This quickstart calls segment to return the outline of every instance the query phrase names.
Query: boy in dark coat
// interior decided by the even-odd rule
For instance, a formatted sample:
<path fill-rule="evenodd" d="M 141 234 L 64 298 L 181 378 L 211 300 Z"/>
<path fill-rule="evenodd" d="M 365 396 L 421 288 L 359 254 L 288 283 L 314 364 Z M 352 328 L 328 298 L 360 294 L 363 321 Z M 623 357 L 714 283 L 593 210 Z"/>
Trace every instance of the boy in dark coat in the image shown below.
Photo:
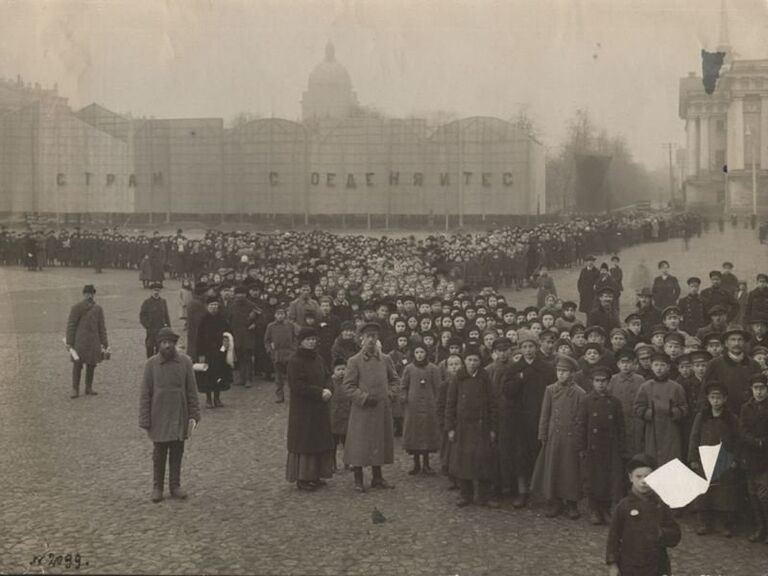
<path fill-rule="evenodd" d="M 577 441 L 577 449 L 585 455 L 582 460 L 585 489 L 590 503 L 590 522 L 595 525 L 604 524 L 609 515 L 609 508 L 621 499 L 623 491 L 623 458 L 625 433 L 622 403 L 609 392 L 608 385 L 611 376 L 609 368 L 598 366 L 593 369 L 591 374 L 593 390 L 587 395 L 582 404 L 578 420 Z"/>
<path fill-rule="evenodd" d="M 336 358 L 333 365 L 330 388 L 333 394 L 330 404 L 331 416 L 331 428 L 336 449 L 341 445 L 343 448 L 346 438 L 351 404 L 351 400 L 343 394 L 342 386 L 344 377 L 346 370 L 346 360 L 341 358 Z M 350 468 L 345 465 L 345 469 Z"/>
<path fill-rule="evenodd" d="M 162 328 L 157 335 L 159 353 L 146 361 L 140 399 L 139 427 L 146 430 L 153 443 L 154 482 L 151 500 L 156 503 L 162 500 L 165 478 L 166 460 L 170 461 L 169 487 L 172 498 L 184 499 L 188 496 L 180 486 L 180 474 L 185 440 L 190 437 L 200 419 L 200 412 L 192 362 L 189 357 L 176 351 L 176 343 L 179 337 L 169 328 Z"/>
<path fill-rule="evenodd" d="M 768 385 L 765 374 L 756 374 L 751 377 L 752 398 L 742 406 L 740 417 L 740 442 L 739 464 L 746 473 L 750 506 L 756 521 L 756 530 L 749 537 L 750 542 L 758 542 L 762 540 L 768 545 Z"/>
<path fill-rule="evenodd" d="M 735 469 L 738 438 L 738 419 L 725 407 L 728 393 L 725 385 L 716 381 L 706 383 L 705 394 L 708 404 L 696 415 L 691 432 L 688 450 L 688 459 L 693 470 L 702 473 L 702 465 L 699 453 L 699 446 L 712 446 L 722 443 L 721 452 L 715 470 L 715 476 L 724 462 L 726 467 L 712 482 L 707 492 L 698 498 L 696 503 L 700 524 L 697 530 L 698 535 L 709 534 L 714 514 L 723 516 L 724 532 L 726 537 L 732 537 L 732 529 L 739 498 L 739 487 Z"/>
<path fill-rule="evenodd" d="M 147 359 L 159 352 L 159 346 L 157 342 L 157 335 L 160 329 L 164 327 L 171 327 L 170 318 L 166 300 L 159 295 L 163 285 L 157 282 L 153 282 L 150 287 L 152 290 L 152 295 L 143 302 L 140 311 L 139 317 L 141 325 L 145 328 L 146 332 L 145 344 Z"/>
<path fill-rule="evenodd" d="M 446 402 L 445 424 L 451 444 L 449 463 L 450 475 L 459 480 L 461 495 L 457 505 L 463 507 L 471 504 L 474 494 L 474 481 L 478 481 L 478 501 L 482 505 L 498 508 L 498 503 L 489 499 L 490 486 L 493 470 L 493 443 L 495 442 L 498 416 L 497 405 L 488 373 L 480 368 L 480 352 L 477 346 L 468 346 L 464 360 L 464 367 L 454 380 L 449 381 Z"/>
<path fill-rule="evenodd" d="M 631 488 L 630 493 L 619 502 L 611 519 L 607 544 L 606 561 L 609 567 L 609 576 L 661 576 L 670 574 L 670 561 L 666 549 L 677 545 L 681 538 L 681 532 L 669 509 L 652 491 L 644 480 L 656 467 L 656 462 L 652 457 L 644 454 L 638 454 L 631 459 L 627 466 Z"/>

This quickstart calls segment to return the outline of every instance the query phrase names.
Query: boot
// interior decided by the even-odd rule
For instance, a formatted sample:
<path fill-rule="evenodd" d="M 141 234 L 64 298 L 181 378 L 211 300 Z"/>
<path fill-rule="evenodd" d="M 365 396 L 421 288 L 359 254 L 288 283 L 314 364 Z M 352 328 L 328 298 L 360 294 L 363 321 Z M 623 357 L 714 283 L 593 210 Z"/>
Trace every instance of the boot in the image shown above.
<path fill-rule="evenodd" d="M 73 385 L 72 390 L 70 397 L 71 399 L 75 399 L 79 397 L 79 385 Z"/>
<path fill-rule="evenodd" d="M 422 465 L 423 474 L 430 476 L 436 475 L 436 472 L 431 468 L 429 460 L 429 454 L 423 454 L 422 457 L 423 464 Z"/>
<path fill-rule="evenodd" d="M 412 469 L 407 473 L 410 475 L 416 475 L 420 473 L 421 471 L 421 467 L 420 458 L 419 454 L 414 454 L 413 457 L 413 465 Z"/>
<path fill-rule="evenodd" d="M 571 501 L 566 502 L 567 515 L 569 519 L 574 520 L 579 519 L 581 515 L 579 511 L 577 502 Z"/>
<path fill-rule="evenodd" d="M 523 492 L 518 494 L 514 499 L 512 503 L 513 507 L 517 509 L 525 508 L 527 506 L 528 498 L 528 493 Z"/>
<path fill-rule="evenodd" d="M 353 467 L 354 481 L 354 489 L 358 492 L 362 493 L 366 492 L 366 490 L 363 481 L 363 471 L 362 467 Z"/>
<path fill-rule="evenodd" d="M 710 521 L 709 514 L 702 511 L 698 513 L 699 524 L 696 530 L 697 535 L 701 535 L 700 536 L 708 534 L 710 531 Z"/>
<path fill-rule="evenodd" d="M 766 516 L 765 516 L 760 503 L 756 496 L 750 495 L 750 506 L 754 514 L 755 520 L 755 530 L 748 538 L 749 541 L 753 543 L 763 541 L 766 536 Z"/>
<path fill-rule="evenodd" d="M 604 524 L 604 517 L 601 508 L 597 502 L 590 500 L 590 514 L 589 518 L 590 524 L 595 525 L 600 525 Z"/>
<path fill-rule="evenodd" d="M 92 385 L 86 384 L 85 390 L 85 394 L 88 395 L 95 395 L 99 394 L 97 392 L 93 390 Z"/>
<path fill-rule="evenodd" d="M 559 515 L 562 508 L 561 503 L 558 499 L 553 499 L 548 502 L 546 510 L 544 514 L 546 518 L 553 518 Z"/>
<path fill-rule="evenodd" d="M 389 483 L 383 479 L 381 467 L 379 466 L 372 466 L 373 477 L 371 483 L 371 488 L 380 489 L 391 489 L 395 488 L 394 484 Z"/>
<path fill-rule="evenodd" d="M 157 447 L 153 459 L 153 488 L 151 498 L 152 502 L 156 503 L 161 501 L 163 498 L 163 492 L 165 480 L 166 455 L 163 451 L 162 458 L 157 453 Z"/>
<path fill-rule="evenodd" d="M 212 400 L 211 394 L 209 392 L 207 393 L 206 394 L 206 408 L 213 408 L 214 406 Z"/>
<path fill-rule="evenodd" d="M 169 461 L 170 465 L 169 485 L 171 497 L 177 499 L 187 499 L 187 493 L 180 486 L 181 463 L 183 455 L 183 443 L 178 450 L 169 449 L 170 455 Z"/>
<path fill-rule="evenodd" d="M 214 394 L 213 403 L 214 401 L 214 407 L 219 408 L 223 407 L 224 406 L 222 402 L 221 403 L 220 395 L 219 391 L 215 391 Z"/>

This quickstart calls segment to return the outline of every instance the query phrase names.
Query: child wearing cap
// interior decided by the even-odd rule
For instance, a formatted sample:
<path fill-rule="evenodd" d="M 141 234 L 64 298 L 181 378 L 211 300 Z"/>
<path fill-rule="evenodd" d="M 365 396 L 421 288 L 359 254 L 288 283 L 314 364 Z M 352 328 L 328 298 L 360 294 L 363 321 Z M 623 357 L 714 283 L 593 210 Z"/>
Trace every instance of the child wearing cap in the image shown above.
<path fill-rule="evenodd" d="M 429 461 L 429 454 L 440 449 L 440 432 L 437 411 L 437 402 L 440 385 L 440 373 L 438 367 L 429 361 L 427 348 L 423 345 L 416 345 L 413 349 L 413 362 L 406 366 L 401 378 L 401 390 L 404 406 L 404 422 L 403 447 L 413 458 L 413 467 L 409 472 L 410 476 L 422 472 L 429 475 L 434 473 Z"/>
<path fill-rule="evenodd" d="M 639 454 L 631 458 L 627 466 L 627 471 L 631 488 L 629 494 L 620 501 L 612 516 L 608 535 L 606 557 L 610 576 L 670 575 L 671 567 L 667 549 L 676 546 L 681 538 L 681 531 L 670 510 L 652 491 L 644 480 L 657 466 L 653 458 L 645 454 Z"/>
<path fill-rule="evenodd" d="M 641 450 L 643 438 L 643 430 L 642 423 L 634 416 L 634 401 L 640 388 L 646 379 L 636 373 L 635 355 L 633 351 L 626 349 L 619 352 L 617 360 L 618 373 L 611 376 L 608 386 L 608 390 L 612 396 L 618 400 L 622 408 L 624 426 L 623 449 L 622 457 L 624 462 Z"/>
<path fill-rule="evenodd" d="M 688 409 L 684 390 L 680 384 L 668 378 L 670 359 L 665 353 L 656 351 L 651 357 L 652 379 L 646 381 L 640 388 L 634 403 L 635 416 L 643 421 L 644 435 L 643 449 L 645 453 L 651 455 L 661 465 L 675 458 L 683 458 L 682 423 L 688 413 Z"/>
<path fill-rule="evenodd" d="M 688 458 L 691 468 L 698 473 L 703 474 L 699 451 L 699 446 L 712 446 L 722 443 L 721 451 L 715 471 L 720 473 L 710 485 L 706 493 L 699 497 L 695 503 L 699 517 L 698 536 L 710 533 L 715 515 L 721 516 L 723 521 L 724 535 L 730 538 L 739 499 L 739 485 L 735 470 L 738 438 L 738 418 L 726 409 L 727 387 L 720 382 L 712 381 L 706 385 L 705 393 L 708 404 L 696 415 L 691 432 L 688 450 Z M 725 461 L 725 470 L 720 468 Z"/>
<path fill-rule="evenodd" d="M 581 461 L 586 490 L 590 506 L 590 522 L 594 525 L 604 524 L 609 515 L 610 506 L 617 504 L 623 495 L 623 468 L 624 440 L 625 436 L 623 410 L 620 401 L 611 395 L 609 388 L 610 370 L 603 366 L 597 366 L 591 370 L 592 391 L 587 394 L 581 405 L 575 433 L 579 452 L 584 455 Z"/>
<path fill-rule="evenodd" d="M 411 361 L 411 348 L 412 340 L 406 335 L 401 333 L 396 336 L 395 343 L 395 347 L 388 355 L 392 362 L 399 377 L 403 377 L 402 376 L 406 367 Z M 395 437 L 401 437 L 403 433 L 403 420 L 404 412 L 402 399 L 398 394 L 392 398 L 391 406 L 393 418 L 394 433 Z M 419 342 L 417 345 L 424 345 Z"/>
<path fill-rule="evenodd" d="M 276 403 L 284 403 L 284 385 L 287 375 L 287 365 L 288 359 L 297 348 L 295 325 L 286 319 L 286 311 L 284 307 L 277 307 L 275 311 L 275 319 L 267 325 L 264 337 L 264 345 L 275 367 L 276 375 L 276 383 L 275 387 Z"/>
<path fill-rule="evenodd" d="M 574 432 L 579 429 L 578 420 L 585 395 L 584 390 L 576 384 L 573 377 L 577 368 L 576 362 L 570 357 L 565 356 L 557 358 L 555 364 L 557 382 L 546 386 L 541 409 L 538 438 L 541 443 L 541 449 L 537 458 L 532 479 L 532 489 L 549 501 L 545 516 L 554 517 L 560 514 L 564 504 L 568 517 L 574 520 L 580 518 L 577 503 L 581 496 L 581 487 L 580 466 L 577 441 Z"/>
<path fill-rule="evenodd" d="M 346 370 L 346 360 L 342 358 L 336 358 L 333 363 L 330 388 L 333 394 L 330 401 L 331 423 L 331 427 L 335 445 L 334 456 L 339 446 L 344 446 L 350 414 L 351 400 L 343 393 L 342 386 L 343 381 Z M 334 469 L 338 468 L 334 458 Z M 346 465 L 344 469 L 349 469 Z"/>
<path fill-rule="evenodd" d="M 455 478 L 450 475 L 449 470 L 449 459 L 451 442 L 449 441 L 445 418 L 446 412 L 447 392 L 450 382 L 455 380 L 463 365 L 462 359 L 459 353 L 452 352 L 445 361 L 444 369 L 441 369 L 441 385 L 438 392 L 437 405 L 438 422 L 440 427 L 442 440 L 440 453 L 441 467 L 441 471 L 449 478 L 450 482 L 449 490 L 458 490 L 459 486 Z"/>
<path fill-rule="evenodd" d="M 741 433 L 738 464 L 746 473 L 748 495 L 751 509 L 755 519 L 755 530 L 749 537 L 750 542 L 764 541 L 768 545 L 768 381 L 765 374 L 754 374 L 750 379 L 752 396 L 741 408 L 739 420 Z"/>
<path fill-rule="evenodd" d="M 493 443 L 495 442 L 498 417 L 497 403 L 487 371 L 480 369 L 480 350 L 475 346 L 468 346 L 465 352 L 464 366 L 454 379 L 449 382 L 446 401 L 445 424 L 451 442 L 449 466 L 449 473 L 459 481 L 461 495 L 457 505 L 463 508 L 471 503 L 474 495 L 474 482 L 478 481 L 478 500 L 480 504 L 492 507 L 498 507 L 498 503 L 490 500 L 490 482 L 493 472 Z"/>

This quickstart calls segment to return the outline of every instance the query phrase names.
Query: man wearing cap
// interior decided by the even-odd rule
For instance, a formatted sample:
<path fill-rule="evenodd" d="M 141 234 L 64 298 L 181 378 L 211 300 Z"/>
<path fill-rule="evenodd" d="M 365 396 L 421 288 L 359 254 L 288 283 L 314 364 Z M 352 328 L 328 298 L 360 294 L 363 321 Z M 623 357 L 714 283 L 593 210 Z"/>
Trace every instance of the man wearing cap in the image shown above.
<path fill-rule="evenodd" d="M 608 334 L 612 329 L 621 327 L 614 306 L 614 300 L 616 296 L 616 292 L 611 286 L 603 286 L 597 293 L 598 301 L 595 307 L 588 316 L 588 325 L 593 326 L 600 326 Z"/>
<path fill-rule="evenodd" d="M 489 373 L 493 393 L 498 407 L 498 420 L 497 441 L 494 446 L 495 455 L 494 477 L 492 481 L 496 498 L 502 498 L 506 489 L 516 490 L 516 478 L 514 469 L 513 450 L 514 430 L 511 415 L 511 408 L 503 391 L 503 384 L 512 365 L 510 358 L 512 343 L 507 337 L 499 337 L 493 343 L 494 361 L 484 369 Z"/>
<path fill-rule="evenodd" d="M 109 347 L 103 309 L 94 300 L 96 290 L 93 285 L 87 284 L 82 290 L 83 300 L 72 307 L 68 319 L 66 333 L 66 344 L 73 362 L 72 375 L 72 392 L 70 397 L 74 399 L 79 396 L 79 388 L 83 365 L 86 365 L 85 388 L 85 395 L 97 395 L 92 388 L 96 365 L 100 363 Z"/>
<path fill-rule="evenodd" d="M 255 305 L 247 299 L 248 289 L 244 286 L 237 286 L 234 291 L 234 299 L 225 313 L 231 328 L 235 343 L 235 354 L 237 370 L 235 384 L 250 388 L 254 375 L 255 330 L 258 313 Z"/>
<path fill-rule="evenodd" d="M 748 294 L 745 312 L 745 317 L 749 320 L 753 319 L 768 322 L 768 275 L 763 273 L 758 273 L 756 279 L 757 286 Z"/>
<path fill-rule="evenodd" d="M 361 327 L 361 351 L 350 358 L 342 385 L 345 392 L 352 402 L 344 454 L 344 463 L 350 466 L 354 473 L 355 491 L 364 492 L 363 467 L 371 466 L 373 477 L 370 488 L 393 488 L 393 485 L 384 480 L 381 466 L 394 463 L 394 437 L 391 396 L 398 391 L 400 382 L 390 358 L 381 352 L 378 341 L 380 328 L 375 322 L 368 322 Z"/>
<path fill-rule="evenodd" d="M 708 334 L 715 333 L 722 334 L 726 329 L 728 325 L 727 314 L 727 310 L 724 306 L 717 304 L 709 309 L 707 313 L 710 319 L 709 323 L 698 330 L 696 334 L 696 338 L 703 342 L 705 338 Z"/>
<path fill-rule="evenodd" d="M 307 310 L 312 310 L 317 318 L 320 314 L 318 302 L 311 298 L 311 288 L 308 282 L 303 282 L 300 287 L 299 296 L 289 304 L 287 313 L 287 317 L 289 321 L 300 327 L 305 325 L 305 315 Z"/>
<path fill-rule="evenodd" d="M 726 310 L 727 320 L 732 321 L 736 316 L 739 310 L 739 306 L 734 297 L 722 287 L 722 273 L 716 270 L 712 270 L 709 275 L 711 286 L 701 291 L 701 298 L 704 304 L 705 311 L 709 314 L 712 308 L 718 305 L 722 306 Z"/>
<path fill-rule="evenodd" d="M 517 474 L 518 494 L 513 503 L 514 508 L 526 507 L 530 491 L 530 481 L 539 451 L 538 433 L 539 421 L 545 389 L 557 379 L 554 367 L 542 359 L 539 353 L 539 345 L 538 336 L 529 330 L 519 330 L 518 341 L 522 354 L 520 360 L 512 365 L 506 373 L 503 388 L 507 403 L 511 408 L 510 418 L 513 424 L 514 444 L 514 468 Z"/>
<path fill-rule="evenodd" d="M 698 277 L 690 277 L 687 281 L 689 291 L 687 295 L 681 298 L 678 303 L 678 307 L 682 317 L 681 328 L 689 334 L 694 335 L 706 324 L 708 319 L 705 311 L 704 304 L 699 292 L 701 281 Z"/>
<path fill-rule="evenodd" d="M 156 502 L 162 501 L 165 478 L 166 460 L 170 463 L 169 485 L 171 497 L 184 500 L 187 495 L 180 485 L 181 465 L 185 440 L 190 437 L 201 418 L 192 361 L 187 355 L 177 352 L 176 345 L 179 337 L 169 326 L 159 330 L 156 336 L 159 353 L 148 359 L 145 366 L 140 396 L 139 427 L 147 431 L 149 438 L 154 442 L 153 459 L 153 487 L 151 501 Z"/>
<path fill-rule="evenodd" d="M 750 338 L 749 333 L 739 326 L 734 326 L 727 329 L 723 334 L 724 353 L 710 362 L 704 377 L 702 392 L 702 399 L 706 396 L 704 390 L 709 382 L 716 381 L 723 383 L 728 391 L 726 408 L 735 414 L 740 412 L 741 406 L 750 398 L 750 379 L 752 375 L 761 372 L 759 365 L 746 354 L 746 346 Z"/>
<path fill-rule="evenodd" d="M 577 283 L 577 287 L 579 294 L 579 311 L 587 314 L 592 310 L 594 303 L 595 296 L 594 289 L 595 284 L 600 275 L 599 271 L 594 265 L 595 259 L 593 255 L 586 258 L 586 266 L 581 271 Z"/>
<path fill-rule="evenodd" d="M 681 291 L 677 278 L 669 273 L 670 266 L 668 261 L 663 260 L 658 263 L 660 275 L 655 278 L 651 290 L 655 305 L 662 310 L 669 306 L 675 305 L 680 297 Z"/>
<path fill-rule="evenodd" d="M 750 542 L 768 541 L 768 382 L 765 374 L 755 374 L 750 379 L 752 397 L 742 406 L 740 414 L 741 444 L 738 463 L 741 469 L 745 471 L 750 505 L 755 518 L 756 530 L 748 538 Z"/>
<path fill-rule="evenodd" d="M 150 286 L 152 291 L 150 296 L 143 302 L 140 311 L 139 318 L 141 325 L 145 328 L 146 332 L 145 345 L 147 358 L 149 358 L 158 352 L 157 332 L 164 327 L 171 327 L 170 318 L 166 300 L 160 296 L 162 285 L 158 282 L 153 282 Z"/>
<path fill-rule="evenodd" d="M 735 296 L 738 290 L 739 279 L 733 274 L 733 264 L 730 262 L 724 262 L 722 265 L 722 277 L 721 284 L 722 288 L 732 296 Z"/>
<path fill-rule="evenodd" d="M 644 338 L 649 339 L 651 335 L 651 331 L 653 327 L 661 323 L 661 311 L 653 304 L 653 296 L 649 288 L 643 288 L 638 292 L 637 313 L 641 318 L 643 330 L 642 334 Z"/>
<path fill-rule="evenodd" d="M 594 287 L 594 293 L 598 299 L 599 298 L 601 291 L 606 288 L 610 288 L 614 295 L 614 299 L 612 302 L 612 306 L 618 313 L 618 297 L 620 293 L 619 285 L 610 273 L 609 269 L 607 264 L 603 262 L 599 269 L 599 275 Z"/>

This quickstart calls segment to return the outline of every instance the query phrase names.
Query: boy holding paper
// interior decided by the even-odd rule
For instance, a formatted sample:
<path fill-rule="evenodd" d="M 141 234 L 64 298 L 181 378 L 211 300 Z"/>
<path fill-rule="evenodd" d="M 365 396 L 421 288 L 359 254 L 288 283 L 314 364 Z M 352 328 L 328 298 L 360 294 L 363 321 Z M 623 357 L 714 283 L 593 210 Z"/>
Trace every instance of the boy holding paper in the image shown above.
<path fill-rule="evenodd" d="M 631 489 L 630 493 L 619 502 L 611 519 L 608 537 L 606 557 L 610 576 L 658 576 L 669 574 L 671 569 L 667 548 L 676 546 L 681 538 L 681 532 L 669 509 L 653 492 L 644 479 L 656 468 L 656 462 L 652 457 L 645 454 L 638 454 L 630 459 L 627 468 Z"/>
<path fill-rule="evenodd" d="M 688 452 L 688 459 L 693 470 L 702 474 L 702 464 L 699 451 L 699 446 L 715 446 L 722 443 L 719 457 L 714 469 L 712 481 L 707 492 L 698 498 L 696 503 L 700 524 L 696 531 L 699 536 L 710 533 L 713 518 L 715 514 L 722 516 L 725 536 L 730 538 L 738 504 L 739 494 L 738 480 L 735 471 L 736 465 L 735 456 L 737 448 L 739 423 L 737 417 L 726 409 L 727 389 L 723 383 L 716 381 L 710 381 L 705 388 L 707 404 L 696 416 L 692 427 Z"/>

